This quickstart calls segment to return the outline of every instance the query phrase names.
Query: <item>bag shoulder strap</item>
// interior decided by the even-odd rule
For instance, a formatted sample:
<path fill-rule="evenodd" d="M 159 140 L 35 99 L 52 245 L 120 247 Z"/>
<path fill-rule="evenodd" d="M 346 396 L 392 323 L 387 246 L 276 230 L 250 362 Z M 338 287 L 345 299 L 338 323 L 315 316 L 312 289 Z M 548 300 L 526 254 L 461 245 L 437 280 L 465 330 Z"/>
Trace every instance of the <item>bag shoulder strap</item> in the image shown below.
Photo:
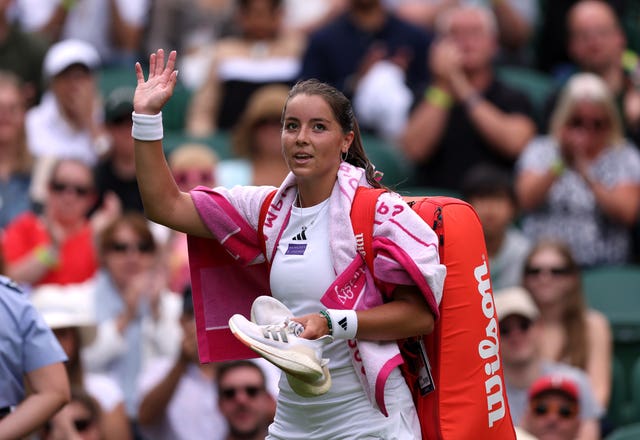
<path fill-rule="evenodd" d="M 268 260 L 266 252 L 266 244 L 265 237 L 263 232 L 264 224 L 266 220 L 267 213 L 277 190 L 274 190 L 268 194 L 262 204 L 259 216 L 259 220 L 257 232 L 259 242 L 261 250 L 264 256 L 268 265 Z"/>
<path fill-rule="evenodd" d="M 359 250 L 365 261 L 370 272 L 373 276 L 373 262 L 374 258 L 373 251 L 373 229 L 377 199 L 386 190 L 382 188 L 376 188 L 358 187 L 352 204 L 350 216 L 353 230 L 359 245 Z"/>

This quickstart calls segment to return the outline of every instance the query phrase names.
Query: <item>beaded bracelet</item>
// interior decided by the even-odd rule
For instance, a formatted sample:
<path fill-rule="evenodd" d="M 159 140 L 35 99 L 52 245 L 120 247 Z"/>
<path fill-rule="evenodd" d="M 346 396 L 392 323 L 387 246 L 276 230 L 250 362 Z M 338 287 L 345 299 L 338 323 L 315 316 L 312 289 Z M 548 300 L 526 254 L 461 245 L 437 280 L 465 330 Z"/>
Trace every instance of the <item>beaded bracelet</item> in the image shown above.
<path fill-rule="evenodd" d="M 329 335 L 333 335 L 333 326 L 331 318 L 327 310 L 322 310 L 318 313 L 326 319 L 328 328 L 328 333 Z"/>

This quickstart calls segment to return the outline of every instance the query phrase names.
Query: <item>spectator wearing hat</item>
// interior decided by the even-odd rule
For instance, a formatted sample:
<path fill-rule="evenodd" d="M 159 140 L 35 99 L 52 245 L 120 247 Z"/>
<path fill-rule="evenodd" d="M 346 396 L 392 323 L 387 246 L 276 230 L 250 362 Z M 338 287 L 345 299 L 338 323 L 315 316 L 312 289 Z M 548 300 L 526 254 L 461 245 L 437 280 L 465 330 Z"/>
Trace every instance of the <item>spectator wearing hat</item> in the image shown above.
<path fill-rule="evenodd" d="M 123 211 L 132 211 L 144 212 L 136 178 L 133 139 L 131 135 L 132 122 L 131 115 L 133 111 L 133 97 L 134 89 L 127 87 L 118 87 L 107 96 L 104 104 L 105 126 L 109 141 L 109 152 L 99 160 L 94 169 L 97 189 L 100 200 L 109 192 L 115 193 L 121 202 Z"/>
<path fill-rule="evenodd" d="M 34 305 L 57 337 L 68 358 L 65 365 L 72 389 L 83 389 L 96 400 L 100 407 L 101 417 L 99 422 L 103 440 L 124 440 L 133 438 L 125 410 L 123 393 L 118 384 L 106 375 L 85 371 L 82 355 L 82 351 L 89 350 L 96 339 L 97 331 L 92 293 L 92 282 L 83 283 L 64 286 L 49 284 L 34 289 L 31 298 Z"/>
<path fill-rule="evenodd" d="M 560 375 L 548 375 L 540 378 L 533 383 L 529 390 L 529 403 L 524 417 L 522 426 L 528 432 L 535 436 L 540 440 L 577 440 L 580 427 L 580 421 L 578 414 L 580 409 L 579 394 L 579 387 L 571 377 Z"/>
<path fill-rule="evenodd" d="M 280 136 L 282 128 L 282 113 L 288 95 L 289 87 L 274 84 L 261 87 L 252 94 L 243 113 L 232 131 L 231 145 L 233 154 L 237 159 L 227 160 L 222 161 L 218 168 L 218 175 L 221 185 L 230 187 L 234 185 L 278 185 L 288 173 L 288 169 L 282 157 Z"/>
<path fill-rule="evenodd" d="M 47 89 L 39 105 L 30 109 L 26 117 L 26 126 L 29 149 L 36 158 L 56 157 L 73 157 L 93 165 L 101 154 L 105 153 L 108 148 L 108 141 L 104 132 L 102 111 L 94 74 L 101 62 L 98 52 L 88 43 L 77 40 L 64 40 L 52 45 L 46 53 L 43 67 L 45 79 L 48 83 Z"/>
<path fill-rule="evenodd" d="M 63 363 L 66 359 L 66 355 L 50 329 L 24 293 L 8 278 L 0 275 L 0 355 L 0 439 L 16 439 L 21 438 L 34 431 L 69 401 L 69 383 Z M 29 394 L 25 391 L 25 378 L 30 385 Z M 0 258 L 0 273 L 4 273 L 2 261 Z"/>
<path fill-rule="evenodd" d="M 600 438 L 600 427 L 599 420 L 604 412 L 594 395 L 588 376 L 581 370 L 564 363 L 545 361 L 540 354 L 540 346 L 544 343 L 539 324 L 539 311 L 528 292 L 520 286 L 497 290 L 494 295 L 495 308 L 499 321 L 500 345 L 508 402 L 514 425 L 518 426 L 522 424 L 528 403 L 529 389 L 538 378 L 550 374 L 562 374 L 572 378 L 579 388 L 579 416 L 580 422 L 579 439 L 595 440 Z"/>

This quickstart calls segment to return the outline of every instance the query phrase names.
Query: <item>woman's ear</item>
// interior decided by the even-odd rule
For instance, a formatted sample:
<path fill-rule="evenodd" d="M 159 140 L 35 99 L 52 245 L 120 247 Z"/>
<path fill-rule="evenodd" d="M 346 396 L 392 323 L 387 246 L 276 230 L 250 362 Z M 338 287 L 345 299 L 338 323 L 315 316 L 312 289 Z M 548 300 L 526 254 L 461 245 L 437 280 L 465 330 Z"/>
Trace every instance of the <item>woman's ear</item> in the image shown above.
<path fill-rule="evenodd" d="M 343 137 L 343 146 L 341 150 L 343 154 L 344 153 L 348 152 L 348 151 L 352 144 L 355 136 L 353 131 L 351 131 Z"/>

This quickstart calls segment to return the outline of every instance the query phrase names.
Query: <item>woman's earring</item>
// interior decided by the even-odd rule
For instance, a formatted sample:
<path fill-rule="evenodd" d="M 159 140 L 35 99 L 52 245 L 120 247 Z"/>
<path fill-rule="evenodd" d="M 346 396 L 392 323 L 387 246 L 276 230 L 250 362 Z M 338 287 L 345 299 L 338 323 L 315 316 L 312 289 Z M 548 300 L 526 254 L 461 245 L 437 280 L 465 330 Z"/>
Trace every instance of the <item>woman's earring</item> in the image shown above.
<path fill-rule="evenodd" d="M 341 158 L 342 162 L 345 162 L 347 160 L 348 156 L 348 150 L 341 153 Z"/>

